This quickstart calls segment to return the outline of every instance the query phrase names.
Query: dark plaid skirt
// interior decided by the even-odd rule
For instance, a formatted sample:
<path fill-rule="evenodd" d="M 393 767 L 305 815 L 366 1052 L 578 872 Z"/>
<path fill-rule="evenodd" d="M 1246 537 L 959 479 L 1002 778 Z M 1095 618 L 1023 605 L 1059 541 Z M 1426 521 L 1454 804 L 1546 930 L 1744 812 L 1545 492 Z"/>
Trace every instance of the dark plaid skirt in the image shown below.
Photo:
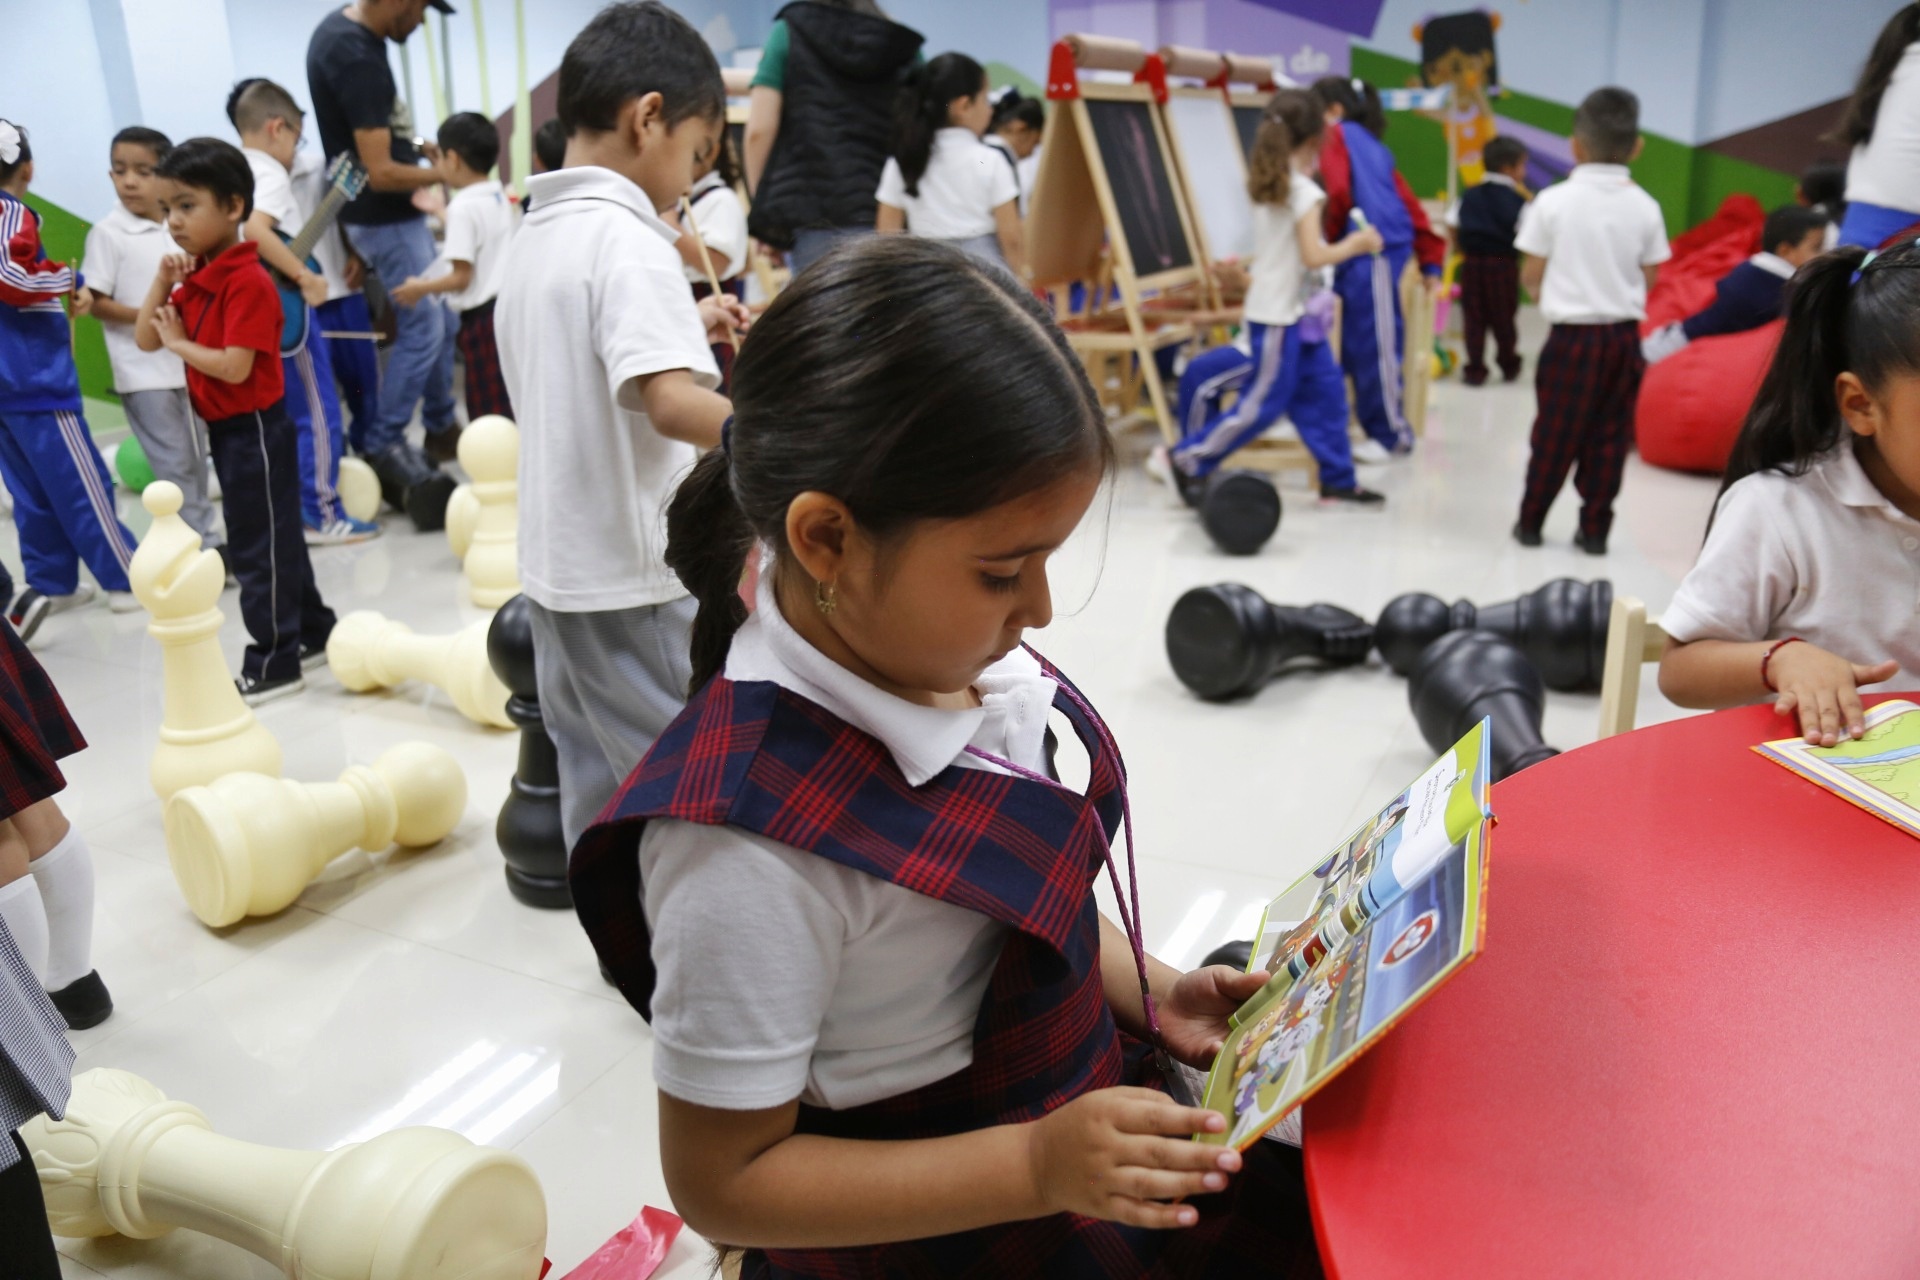
<path fill-rule="evenodd" d="M 56 762 L 85 748 L 85 740 L 48 675 L 9 623 L 0 619 L 0 818 L 8 817 L 64 789 L 66 781 Z"/>

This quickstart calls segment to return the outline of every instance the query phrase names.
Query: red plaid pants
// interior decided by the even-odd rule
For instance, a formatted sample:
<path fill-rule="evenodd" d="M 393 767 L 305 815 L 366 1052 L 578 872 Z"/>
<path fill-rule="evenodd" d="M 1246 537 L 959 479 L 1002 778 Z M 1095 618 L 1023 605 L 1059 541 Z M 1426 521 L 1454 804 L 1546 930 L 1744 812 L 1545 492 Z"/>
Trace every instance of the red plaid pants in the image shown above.
<path fill-rule="evenodd" d="M 1539 357 L 1536 378 L 1538 413 L 1532 432 L 1531 450 L 1519 520 L 1521 528 L 1538 531 L 1571 470 L 1582 501 L 1580 531 L 1583 537 L 1605 539 L 1613 522 L 1613 501 L 1619 490 L 1632 437 L 1635 406 L 1644 368 L 1637 322 L 1554 325 Z"/>
<path fill-rule="evenodd" d="M 494 301 L 490 300 L 461 314 L 456 343 L 465 371 L 464 385 L 465 403 L 469 422 L 484 415 L 497 414 L 512 419 L 514 414 L 498 355 L 494 325 Z"/>
<path fill-rule="evenodd" d="M 1482 381 L 1488 372 L 1484 357 L 1486 336 L 1490 330 L 1496 345 L 1497 362 L 1505 378 L 1516 378 L 1521 364 L 1517 349 L 1516 315 L 1519 302 L 1518 261 L 1513 255 L 1467 254 L 1459 272 L 1466 358 L 1463 373 L 1469 381 Z"/>

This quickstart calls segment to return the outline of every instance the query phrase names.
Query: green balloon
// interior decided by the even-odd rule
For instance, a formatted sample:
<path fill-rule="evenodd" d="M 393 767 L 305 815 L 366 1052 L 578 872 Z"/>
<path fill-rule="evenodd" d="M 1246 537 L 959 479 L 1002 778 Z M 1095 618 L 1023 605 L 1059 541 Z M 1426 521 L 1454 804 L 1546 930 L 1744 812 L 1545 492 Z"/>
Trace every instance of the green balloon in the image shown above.
<path fill-rule="evenodd" d="M 140 494 L 155 478 L 148 460 L 138 439 L 130 434 L 116 449 L 114 465 L 122 484 L 133 493 Z"/>

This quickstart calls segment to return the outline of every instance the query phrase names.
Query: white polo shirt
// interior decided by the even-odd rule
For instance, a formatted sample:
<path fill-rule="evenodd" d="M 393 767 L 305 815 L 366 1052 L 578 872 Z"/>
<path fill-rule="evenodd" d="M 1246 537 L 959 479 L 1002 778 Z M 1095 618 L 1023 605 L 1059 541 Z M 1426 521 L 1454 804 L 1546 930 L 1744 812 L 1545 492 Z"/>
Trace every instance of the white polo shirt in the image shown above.
<path fill-rule="evenodd" d="M 1769 471 L 1739 479 L 1721 498 L 1708 540 L 1659 624 L 1681 643 L 1704 639 L 1751 642 L 1795 636 L 1859 663 L 1897 660 L 1900 673 L 1874 690 L 1920 689 L 1920 522 L 1902 512 L 1876 488 L 1848 442 L 1818 459 L 1804 476 L 1796 478 Z"/>
<path fill-rule="evenodd" d="M 1248 321 L 1271 326 L 1291 325 L 1303 314 L 1308 274 L 1299 247 L 1298 224 L 1304 218 L 1314 217 L 1325 198 L 1322 188 L 1303 172 L 1290 174 L 1287 204 L 1253 203 L 1252 223 L 1253 253 L 1243 314 Z"/>
<path fill-rule="evenodd" d="M 463 313 L 495 298 L 499 290 L 500 270 L 508 244 L 517 227 L 518 214 L 498 181 L 484 180 L 460 189 L 451 197 L 445 212 L 445 232 L 441 255 L 447 262 L 470 262 L 475 270 L 467 290 L 447 295 L 448 305 Z"/>
<path fill-rule="evenodd" d="M 716 387 L 719 376 L 674 243 L 679 233 L 659 218 L 638 186 L 607 168 L 579 167 L 529 177 L 530 211 L 507 247 L 495 310 L 496 342 L 520 430 L 518 559 L 522 589 L 534 602 L 558 612 L 588 612 L 656 605 L 687 595 L 664 561 L 666 506 L 698 451 L 658 433 L 645 415 L 634 379 L 671 370 L 689 370 L 701 387 Z"/>
<path fill-rule="evenodd" d="M 301 227 L 317 212 L 329 188 L 326 176 L 326 161 L 317 146 L 304 146 L 297 151 L 290 176 L 296 201 L 303 212 Z M 352 295 L 344 280 L 347 252 L 343 234 L 337 220 L 315 242 L 312 253 L 328 286 L 328 301 Z"/>
<path fill-rule="evenodd" d="M 1878 108 L 1871 138 L 1853 149 L 1847 169 L 1845 198 L 1901 210 L 1920 211 L 1920 41 L 1907 46 L 1887 86 Z"/>
<path fill-rule="evenodd" d="M 306 220 L 303 209 L 295 194 L 289 170 L 268 153 L 252 148 L 241 148 L 254 174 L 253 208 L 275 219 L 277 230 L 287 237 L 296 236 Z"/>
<path fill-rule="evenodd" d="M 162 221 L 151 221 L 133 214 L 118 203 L 110 213 L 92 226 L 85 240 L 83 278 L 95 293 L 136 308 L 144 302 L 165 256 L 180 251 Z M 145 353 L 138 348 L 131 323 L 101 322 L 117 393 L 123 394 L 140 391 L 184 389 L 186 368 L 180 357 L 165 349 Z"/>
<path fill-rule="evenodd" d="M 1543 315 L 1551 323 L 1580 324 L 1610 323 L 1645 319 L 1646 283 L 1642 267 L 1666 262 L 1671 254 L 1660 209 L 1652 197 L 1634 183 L 1625 164 L 1584 164 L 1575 166 L 1567 179 L 1540 192 L 1523 210 L 1515 238 L 1516 250 L 1548 260 L 1539 304 Z"/>
<path fill-rule="evenodd" d="M 974 1024 L 1010 928 L 982 915 L 738 828 L 657 819 L 646 826 L 639 852 L 658 979 L 653 999 L 654 1076 L 661 1090 L 696 1105 L 738 1110 L 776 1107 L 797 1097 L 812 1105 L 845 1109 L 907 1092 L 946 1077 L 971 1064 Z M 1044 770 L 1047 719 L 1057 685 L 1026 650 L 1016 650 L 975 681 L 983 706 L 969 711 L 941 710 L 903 701 L 848 672 L 802 639 L 780 614 L 769 573 L 762 575 L 755 611 L 733 641 L 724 673 L 734 681 L 769 681 L 791 690 L 880 741 L 910 784 L 917 787 L 951 766 L 1000 771 L 965 750 L 970 745 L 1039 772 Z"/>
<path fill-rule="evenodd" d="M 967 240 L 996 233 L 995 209 L 1020 197 L 1018 179 L 1013 166 L 968 129 L 955 126 L 936 131 L 926 172 L 919 178 L 917 195 L 909 195 L 898 161 L 888 157 L 875 198 L 881 203 L 906 211 L 908 229 L 915 235 L 942 240 Z"/>
<path fill-rule="evenodd" d="M 746 212 L 736 192 L 725 184 L 718 172 L 710 172 L 693 186 L 689 194 L 694 225 L 712 257 L 726 257 L 728 265 L 717 274 L 723 282 L 740 276 L 746 266 L 749 236 Z M 684 264 L 684 273 L 690 282 L 705 284 L 709 281 L 703 264 Z"/>

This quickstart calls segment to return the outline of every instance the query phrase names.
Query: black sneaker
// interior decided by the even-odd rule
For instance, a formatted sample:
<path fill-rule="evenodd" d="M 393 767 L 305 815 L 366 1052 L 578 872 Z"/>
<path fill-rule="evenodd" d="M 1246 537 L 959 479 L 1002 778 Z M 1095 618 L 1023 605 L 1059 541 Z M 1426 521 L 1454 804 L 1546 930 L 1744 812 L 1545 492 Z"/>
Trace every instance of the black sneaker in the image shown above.
<path fill-rule="evenodd" d="M 1607 539 L 1603 536 L 1592 536 L 1581 534 L 1575 537 L 1575 547 L 1587 554 L 1597 556 L 1604 556 L 1607 552 Z"/>
<path fill-rule="evenodd" d="M 1364 508 L 1377 508 L 1383 506 L 1386 501 L 1385 495 L 1357 485 L 1346 489 L 1323 489 L 1318 497 L 1321 506 L 1344 506 Z"/>
<path fill-rule="evenodd" d="M 107 1019 L 113 1011 L 112 1000 L 96 970 L 90 972 L 59 990 L 48 993 L 50 999 L 62 1015 L 70 1031 L 92 1028 Z"/>
<path fill-rule="evenodd" d="M 326 664 L 327 660 L 327 653 L 325 644 L 314 645 L 302 642 L 300 653 L 300 664 L 303 671 L 310 671 Z"/>
<path fill-rule="evenodd" d="M 243 675 L 235 679 L 235 684 L 244 702 L 249 706 L 256 707 L 299 692 L 305 688 L 304 678 L 299 675 L 278 680 L 271 680 Z"/>
<path fill-rule="evenodd" d="M 16 597 L 8 616 L 23 642 L 29 641 L 47 616 L 51 613 L 53 605 L 52 599 L 30 586 Z"/>
<path fill-rule="evenodd" d="M 1512 528 L 1512 536 L 1517 543 L 1523 547 L 1536 548 L 1541 546 L 1543 541 L 1541 532 L 1537 529 L 1529 529 L 1518 523 Z"/>
<path fill-rule="evenodd" d="M 439 431 L 426 433 L 424 441 L 424 447 L 427 457 L 436 463 L 443 464 L 455 462 L 458 458 L 458 444 L 464 429 L 457 423 Z"/>

